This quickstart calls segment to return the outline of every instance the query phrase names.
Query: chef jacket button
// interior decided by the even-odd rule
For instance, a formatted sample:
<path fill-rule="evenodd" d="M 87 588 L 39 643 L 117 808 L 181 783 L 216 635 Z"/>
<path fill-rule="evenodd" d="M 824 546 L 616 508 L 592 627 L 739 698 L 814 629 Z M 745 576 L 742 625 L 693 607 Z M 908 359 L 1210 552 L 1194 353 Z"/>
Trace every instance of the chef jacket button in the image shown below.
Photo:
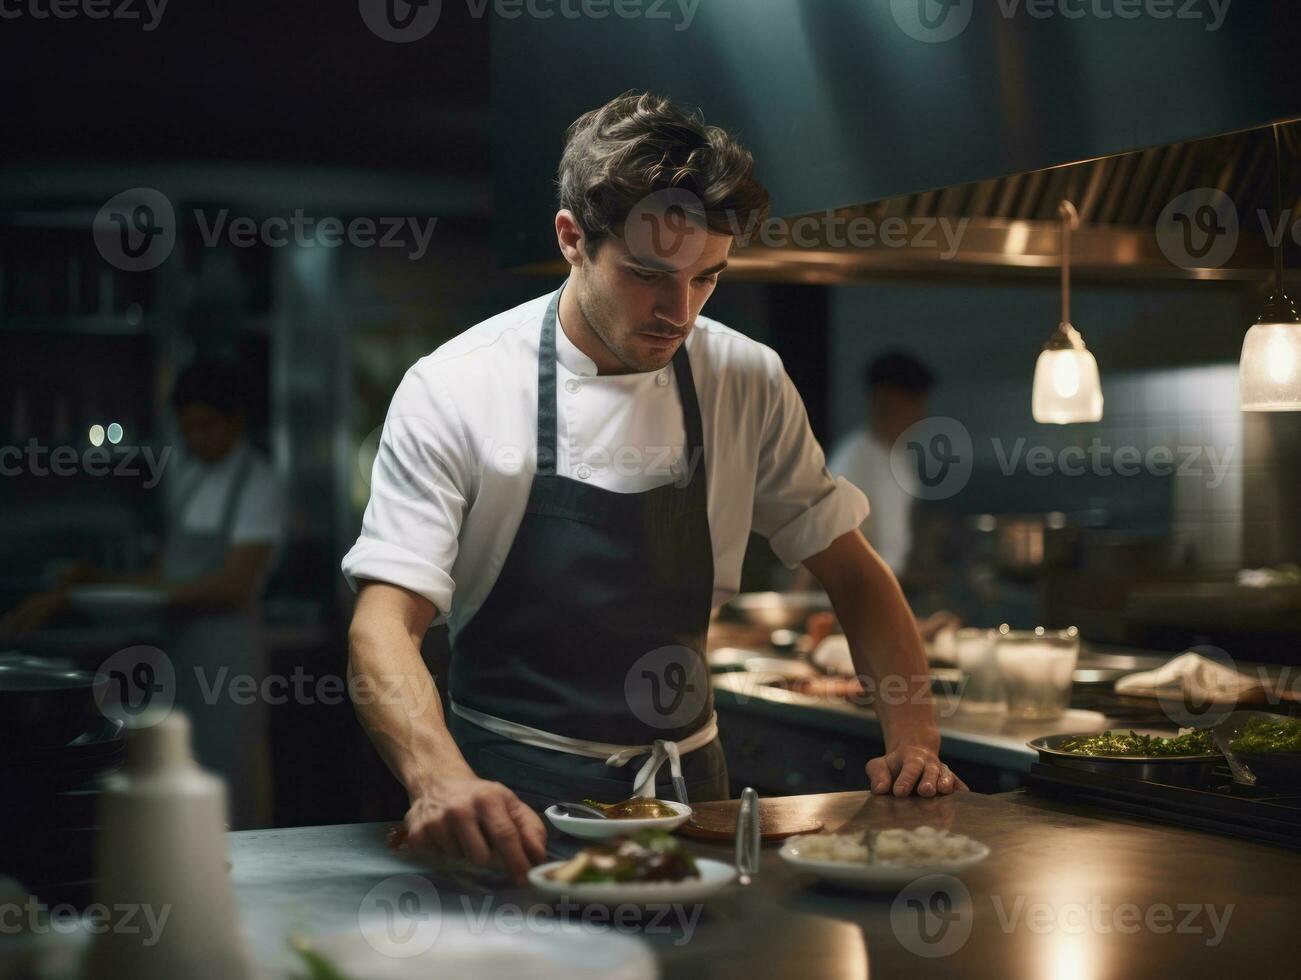
<path fill-rule="evenodd" d="M 656 384 L 662 387 L 668 385 L 668 379 L 667 372 L 662 371 L 657 375 Z"/>
<path fill-rule="evenodd" d="M 577 470 L 576 474 L 580 480 L 588 480 L 592 474 L 592 471 L 590 467 L 586 465 L 581 465 Z"/>
<path fill-rule="evenodd" d="M 565 382 L 566 391 L 572 394 L 578 393 L 581 388 L 581 383 L 577 380 L 571 379 Z"/>

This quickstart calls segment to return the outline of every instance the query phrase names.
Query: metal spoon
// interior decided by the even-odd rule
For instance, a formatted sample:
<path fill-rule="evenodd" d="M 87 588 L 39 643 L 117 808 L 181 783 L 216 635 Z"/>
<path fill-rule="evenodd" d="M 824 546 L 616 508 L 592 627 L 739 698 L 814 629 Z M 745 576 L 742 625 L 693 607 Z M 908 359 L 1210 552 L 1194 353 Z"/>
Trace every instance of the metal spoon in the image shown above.
<path fill-rule="evenodd" d="M 1231 748 L 1229 736 L 1223 729 L 1223 725 L 1217 725 L 1210 730 L 1214 744 L 1227 761 L 1235 782 L 1241 785 L 1254 786 L 1257 781 L 1257 777 L 1245 764 L 1241 762 Z"/>
<path fill-rule="evenodd" d="M 594 807 L 579 803 L 562 802 L 555 804 L 565 815 L 582 818 L 589 818 L 605 820 L 611 819 L 605 812 Z"/>

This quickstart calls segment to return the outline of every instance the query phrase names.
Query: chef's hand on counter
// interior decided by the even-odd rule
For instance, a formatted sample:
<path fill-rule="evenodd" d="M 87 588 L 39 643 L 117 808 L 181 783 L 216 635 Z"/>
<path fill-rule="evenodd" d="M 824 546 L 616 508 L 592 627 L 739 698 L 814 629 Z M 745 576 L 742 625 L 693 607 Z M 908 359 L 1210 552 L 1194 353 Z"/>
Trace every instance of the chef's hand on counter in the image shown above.
<path fill-rule="evenodd" d="M 928 729 L 910 733 L 891 741 L 885 755 L 870 760 L 866 765 L 872 793 L 879 795 L 907 796 L 914 792 L 923 797 L 949 794 L 959 790 L 968 790 L 966 784 L 939 759 L 938 751 L 940 740 L 938 732 L 933 725 Z"/>
<path fill-rule="evenodd" d="M 497 858 L 522 885 L 530 866 L 546 861 L 546 830 L 540 818 L 503 784 L 478 778 L 459 750 L 446 725 L 440 698 L 420 652 L 421 642 L 438 611 L 426 598 L 399 587 L 379 582 L 361 583 L 349 635 L 348 685 L 360 721 L 390 769 L 406 788 L 411 802 L 402 826 L 408 846 L 424 847 L 485 866 Z M 382 697 L 363 696 L 365 691 L 385 693 Z"/>
<path fill-rule="evenodd" d="M 846 635 L 857 674 L 875 682 L 873 702 L 885 736 L 886 754 L 867 763 L 866 770 L 874 793 L 906 796 L 915 792 L 923 796 L 944 795 L 968 787 L 939 760 L 940 735 L 934 719 L 929 670 L 917 622 L 893 573 L 856 528 L 835 539 L 826 549 L 805 560 L 804 565 L 823 585 Z"/>
<path fill-rule="evenodd" d="M 546 860 L 546 831 L 539 817 L 503 784 L 478 778 L 468 767 L 464 772 L 433 778 L 420 796 L 414 797 L 404 819 L 405 839 L 409 845 L 429 848 L 452 858 L 465 858 L 478 865 L 487 866 L 497 857 L 517 882 L 524 883 L 529 868 Z"/>

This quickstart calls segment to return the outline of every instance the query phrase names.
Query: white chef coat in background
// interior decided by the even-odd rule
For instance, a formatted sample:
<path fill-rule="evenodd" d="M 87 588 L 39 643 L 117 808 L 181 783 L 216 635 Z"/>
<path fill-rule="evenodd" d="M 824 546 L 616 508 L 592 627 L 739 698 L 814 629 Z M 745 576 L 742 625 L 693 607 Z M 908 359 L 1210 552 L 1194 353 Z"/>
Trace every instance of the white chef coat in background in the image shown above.
<path fill-rule="evenodd" d="M 358 540 L 343 560 L 343 571 L 354 589 L 359 578 L 397 584 L 430 599 L 455 633 L 485 601 L 505 561 L 527 503 L 536 453 L 538 347 L 541 321 L 552 295 L 546 294 L 474 326 L 412 365 L 393 397 L 373 468 L 371 494 Z M 736 594 L 750 528 L 768 538 L 778 558 L 791 568 L 859 525 L 869 513 L 866 499 L 850 483 L 831 477 L 799 396 L 775 351 L 711 319 L 700 316 L 686 342 L 701 409 L 707 468 L 708 512 L 714 556 L 714 604 Z M 557 330 L 557 473 L 619 492 L 638 492 L 672 481 L 683 471 L 684 426 L 674 370 L 599 377 L 595 363 L 572 344 L 561 326 Z"/>
<path fill-rule="evenodd" d="M 905 477 L 907 485 L 902 485 L 891 468 L 891 449 L 865 429 L 860 428 L 845 437 L 832 453 L 827 466 L 831 474 L 847 480 L 863 492 L 871 504 L 871 512 L 860 528 L 878 553 L 898 576 L 904 571 L 912 544 L 911 521 L 912 506 L 919 493 L 919 481 Z"/>
<path fill-rule="evenodd" d="M 235 505 L 230 542 L 232 546 L 259 544 L 280 544 L 284 534 L 284 504 L 282 488 L 268 460 L 242 440 L 226 456 L 214 463 L 206 463 L 187 453 L 178 453 L 163 483 L 168 495 L 168 513 L 176 513 L 178 507 L 181 526 L 188 531 L 207 533 L 218 528 L 231 484 L 246 457 L 250 458 L 250 466 L 241 495 Z"/>

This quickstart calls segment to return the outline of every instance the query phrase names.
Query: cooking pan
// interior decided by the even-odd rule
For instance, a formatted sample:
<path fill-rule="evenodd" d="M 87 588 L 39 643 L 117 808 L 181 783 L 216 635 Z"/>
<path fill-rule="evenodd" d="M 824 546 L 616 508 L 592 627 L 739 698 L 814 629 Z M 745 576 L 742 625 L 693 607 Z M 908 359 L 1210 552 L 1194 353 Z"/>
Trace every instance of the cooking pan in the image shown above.
<path fill-rule="evenodd" d="M 1224 758 L 1219 752 L 1194 756 L 1161 756 L 1127 755 L 1090 756 L 1061 750 L 1060 746 L 1066 739 L 1097 736 L 1099 732 L 1063 734 L 1041 736 L 1026 743 L 1038 752 L 1041 762 L 1064 768 L 1071 768 L 1129 779 L 1137 779 L 1176 785 L 1202 785 L 1212 777 L 1215 767 L 1224 763 Z"/>
<path fill-rule="evenodd" d="M 68 661 L 9 652 L 0 655 L 0 738 L 6 744 L 23 747 L 65 745 L 92 729 L 102 725 L 105 720 L 99 709 L 96 693 L 108 679 L 77 668 Z"/>

